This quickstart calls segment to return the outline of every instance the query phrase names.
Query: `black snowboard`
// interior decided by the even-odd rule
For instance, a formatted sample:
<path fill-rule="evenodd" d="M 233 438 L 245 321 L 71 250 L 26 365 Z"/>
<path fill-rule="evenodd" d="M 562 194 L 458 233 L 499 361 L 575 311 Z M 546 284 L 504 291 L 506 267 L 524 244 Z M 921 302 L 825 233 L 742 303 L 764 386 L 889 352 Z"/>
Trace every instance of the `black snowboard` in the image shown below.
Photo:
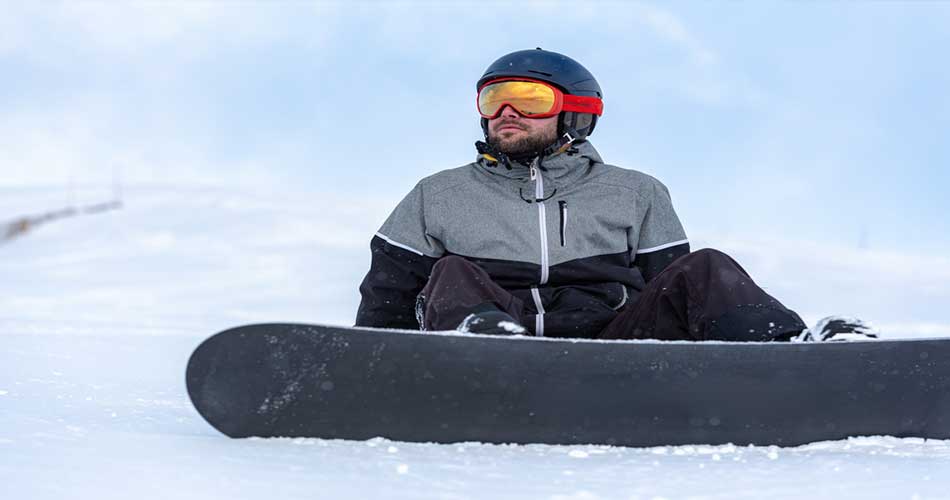
<path fill-rule="evenodd" d="M 746 343 L 556 340 L 528 337 L 502 337 L 289 324 L 263 324 L 230 329 L 208 339 L 193 353 L 187 368 L 187 389 L 196 408 L 211 425 L 230 437 L 270 436 L 366 439 L 378 436 L 401 441 L 581 444 L 640 446 L 711 443 L 794 445 L 866 434 L 950 439 L 950 339 L 809 343 Z"/>

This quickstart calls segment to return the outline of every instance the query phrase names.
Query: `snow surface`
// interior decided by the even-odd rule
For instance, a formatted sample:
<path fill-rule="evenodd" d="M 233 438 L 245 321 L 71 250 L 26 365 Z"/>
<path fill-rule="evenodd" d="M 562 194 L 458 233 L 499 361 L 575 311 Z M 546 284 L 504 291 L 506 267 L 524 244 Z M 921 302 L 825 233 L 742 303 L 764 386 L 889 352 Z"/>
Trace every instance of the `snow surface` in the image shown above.
<path fill-rule="evenodd" d="M 266 195 L 217 189 L 155 187 L 127 190 L 123 210 L 54 221 L 0 246 L 0 387 L 0 498 L 22 499 L 71 498 L 232 498 L 622 498 L 626 499 L 689 498 L 950 498 L 950 441 L 867 437 L 788 448 L 696 445 L 637 449 L 599 446 L 495 445 L 468 443 L 449 445 L 403 443 L 377 439 L 362 442 L 310 439 L 229 439 L 212 430 L 191 407 L 184 386 L 185 365 L 192 349 L 211 333 L 242 323 L 277 321 L 350 324 L 357 299 L 356 286 L 368 266 L 368 239 L 390 207 L 347 204 L 323 195 L 316 204 L 307 195 Z M 0 190 L 0 224 L 15 217 L 64 207 L 61 188 Z M 911 318 L 894 317 L 889 322 L 914 324 Z M 922 329 L 904 336 L 928 336 Z M 948 332 L 939 322 L 933 332 Z M 762 276 L 754 263 L 749 272 Z M 89 194 L 89 202 L 105 201 Z"/>

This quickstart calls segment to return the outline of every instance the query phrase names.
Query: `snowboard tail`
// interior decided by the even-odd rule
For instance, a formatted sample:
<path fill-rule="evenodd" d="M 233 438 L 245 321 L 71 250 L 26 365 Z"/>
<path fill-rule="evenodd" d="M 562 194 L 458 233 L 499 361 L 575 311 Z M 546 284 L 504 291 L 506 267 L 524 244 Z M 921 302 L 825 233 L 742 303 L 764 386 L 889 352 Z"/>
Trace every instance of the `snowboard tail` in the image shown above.
<path fill-rule="evenodd" d="M 190 358 L 186 376 L 189 395 L 199 413 L 214 427 L 230 437 L 309 437 L 363 440 L 379 436 L 400 441 L 583 444 L 638 446 L 727 443 L 789 446 L 862 434 L 950 439 L 950 357 L 950 339 L 820 343 L 742 343 L 560 340 L 526 337 L 501 337 L 292 324 L 262 324 L 229 329 L 203 341 Z"/>

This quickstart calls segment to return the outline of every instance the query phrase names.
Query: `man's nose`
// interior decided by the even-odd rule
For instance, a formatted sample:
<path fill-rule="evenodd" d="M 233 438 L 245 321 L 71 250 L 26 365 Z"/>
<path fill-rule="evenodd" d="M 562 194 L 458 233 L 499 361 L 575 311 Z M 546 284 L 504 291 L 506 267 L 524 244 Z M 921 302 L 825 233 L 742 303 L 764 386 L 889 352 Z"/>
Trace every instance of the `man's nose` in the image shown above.
<path fill-rule="evenodd" d="M 510 105 L 505 104 L 503 107 L 499 116 L 509 117 L 513 117 L 517 118 L 522 116 Z"/>

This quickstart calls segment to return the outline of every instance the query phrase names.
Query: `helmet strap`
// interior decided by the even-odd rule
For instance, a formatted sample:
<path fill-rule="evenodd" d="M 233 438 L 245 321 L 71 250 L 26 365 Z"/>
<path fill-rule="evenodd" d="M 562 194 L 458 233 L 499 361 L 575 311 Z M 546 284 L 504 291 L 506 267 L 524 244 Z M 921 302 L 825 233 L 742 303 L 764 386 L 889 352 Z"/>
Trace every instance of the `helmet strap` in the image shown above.
<path fill-rule="evenodd" d="M 512 170 L 511 161 L 507 155 L 496 148 L 486 141 L 477 141 L 475 145 L 478 152 L 484 159 L 488 161 L 489 165 L 493 167 L 499 164 L 504 165 L 508 170 Z"/>
<path fill-rule="evenodd" d="M 545 157 L 562 153 L 568 150 L 578 139 L 578 133 L 572 126 L 565 126 L 565 130 L 563 134 L 560 138 L 540 153 L 540 157 L 544 158 Z"/>

